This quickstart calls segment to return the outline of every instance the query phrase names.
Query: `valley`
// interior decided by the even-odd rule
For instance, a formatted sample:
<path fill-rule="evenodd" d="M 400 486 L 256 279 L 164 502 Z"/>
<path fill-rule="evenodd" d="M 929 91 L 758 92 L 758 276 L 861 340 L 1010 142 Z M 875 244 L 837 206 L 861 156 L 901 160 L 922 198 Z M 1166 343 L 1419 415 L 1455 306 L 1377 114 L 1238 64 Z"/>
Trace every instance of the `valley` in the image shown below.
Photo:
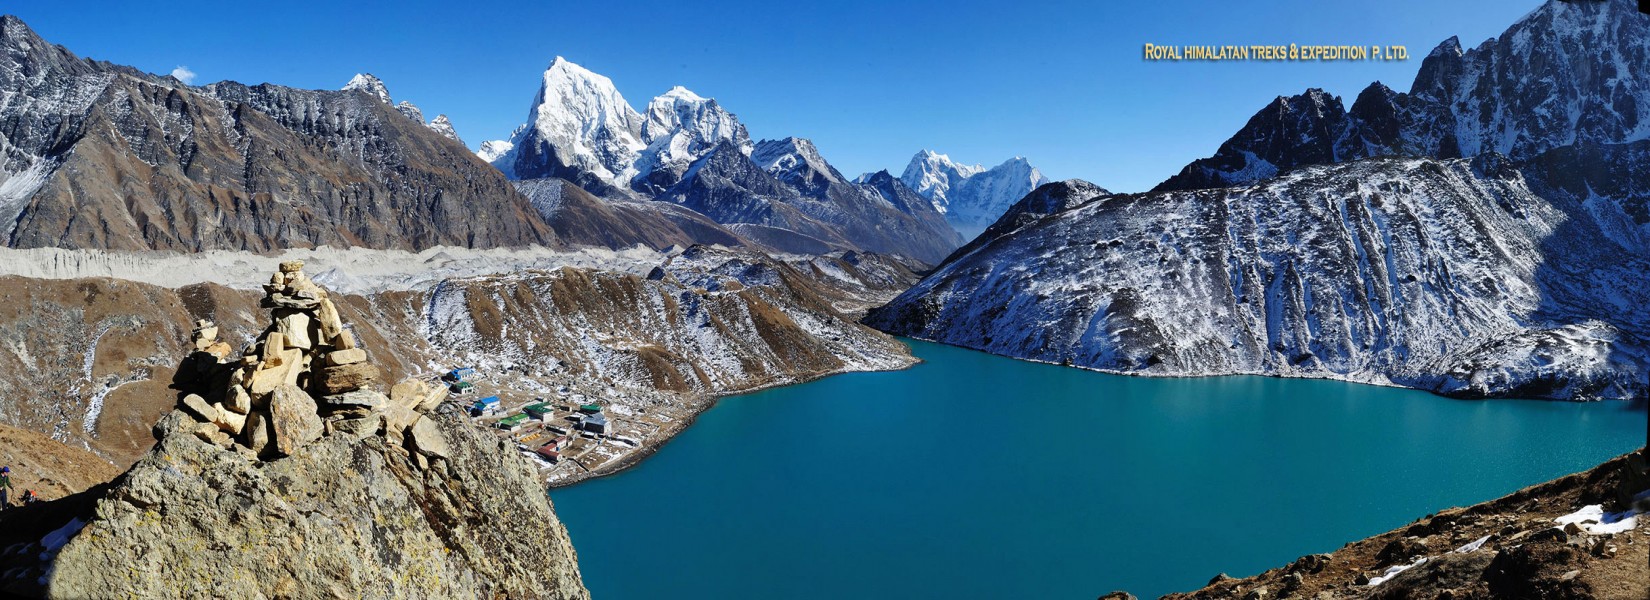
<path fill-rule="evenodd" d="M 1634 598 L 1646 541 L 1643 459 L 1618 457 L 1640 445 L 1650 356 L 1650 20 L 1626 0 L 1549 0 L 1475 48 L 1449 37 L 1423 59 L 1407 92 L 1372 82 L 1350 104 L 1318 87 L 1274 98 L 1220 145 L 1145 192 L 1119 192 L 1079 179 L 1053 180 L 1024 156 L 978 165 L 923 148 L 898 172 L 873 167 L 854 177 L 827 159 L 823 137 L 757 136 L 729 105 L 673 81 L 638 106 L 608 77 L 559 55 L 535 65 L 508 136 L 478 143 L 459 112 L 426 112 L 365 71 L 333 90 L 194 79 L 184 66 L 167 76 L 81 55 L 47 41 L 16 16 L 0 17 L 0 459 L 43 501 L 0 514 L 0 593 L 55 597 L 100 595 L 619 597 L 1074 596 L 1123 589 L 1171 598 L 1497 598 L 1540 587 L 1549 599 Z M 647 85 L 682 74 L 625 67 L 611 72 Z M 942 147 L 979 145 L 936 133 Z"/>

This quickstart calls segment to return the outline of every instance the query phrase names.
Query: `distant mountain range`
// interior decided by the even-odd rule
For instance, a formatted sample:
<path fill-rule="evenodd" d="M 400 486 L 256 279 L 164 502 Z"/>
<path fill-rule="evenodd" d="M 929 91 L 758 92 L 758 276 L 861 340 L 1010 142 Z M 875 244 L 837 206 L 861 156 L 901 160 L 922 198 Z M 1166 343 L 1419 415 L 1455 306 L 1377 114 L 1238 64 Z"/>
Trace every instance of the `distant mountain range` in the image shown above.
<path fill-rule="evenodd" d="M 643 113 L 630 107 L 608 79 L 558 57 L 545 72 L 528 120 L 508 141 L 486 141 L 475 154 L 465 149 L 445 114 L 427 121 L 418 105 L 393 98 L 383 80 L 360 73 L 336 92 L 222 82 L 199 86 L 117 65 L 81 58 L 36 36 L 19 18 L 0 17 L 0 115 L 0 136 L 0 241 L 4 246 L 177 251 L 230 250 L 265 251 L 321 245 L 419 250 L 431 247 L 609 246 L 721 243 L 810 255 L 851 249 L 902 256 L 916 263 L 936 263 L 965 241 L 946 219 L 958 201 L 921 195 L 893 177 L 851 181 L 826 162 L 809 140 L 797 138 L 753 142 L 734 114 L 680 86 L 650 101 Z"/>
<path fill-rule="evenodd" d="M 743 124 L 716 102 L 678 86 L 648 102 L 645 113 L 634 110 L 609 79 L 558 56 L 542 75 L 542 84 L 524 123 L 506 140 L 484 142 L 478 154 L 512 179 L 564 178 L 602 198 L 662 200 L 703 213 L 749 240 L 784 252 L 817 253 L 838 249 L 860 249 L 902 255 L 931 264 L 941 259 L 963 242 L 934 203 L 908 201 L 922 196 L 885 184 L 879 187 L 847 179 L 826 161 L 809 139 L 793 138 L 753 142 Z"/>
<path fill-rule="evenodd" d="M 1650 88 L 1650 20 L 1629 1 L 1567 2 L 1552 0 L 1471 51 L 1452 38 L 1429 54 L 1407 94 L 1372 84 L 1347 111 L 1339 99 L 1316 89 L 1268 104 L 1210 158 L 1195 161 L 1149 194 L 1110 194 L 1079 181 L 1044 185 L 901 297 L 867 317 L 886 331 L 1020 357 L 1121 372 L 1169 375 L 1248 373 L 1332 378 L 1407 386 L 1467 397 L 1628 398 L 1643 391 L 1650 338 Z"/>
<path fill-rule="evenodd" d="M 1015 157 L 989 170 L 979 165 L 962 165 L 954 162 L 946 155 L 924 150 L 913 157 L 899 179 L 930 201 L 964 237 L 971 239 L 994 222 L 1016 202 L 1048 180 L 1022 157 Z"/>

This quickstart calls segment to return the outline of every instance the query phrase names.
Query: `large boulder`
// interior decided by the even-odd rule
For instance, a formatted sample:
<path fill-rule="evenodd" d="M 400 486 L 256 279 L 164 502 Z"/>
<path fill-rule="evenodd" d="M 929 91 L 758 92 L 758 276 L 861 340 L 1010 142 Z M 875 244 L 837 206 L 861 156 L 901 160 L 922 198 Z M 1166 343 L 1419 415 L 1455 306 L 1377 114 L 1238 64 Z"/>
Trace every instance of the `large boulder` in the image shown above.
<path fill-rule="evenodd" d="M 445 437 L 432 419 L 428 418 L 419 418 L 408 431 L 408 438 L 412 443 L 414 450 L 429 458 L 447 458 L 452 452 L 451 448 Z"/>
<path fill-rule="evenodd" d="M 321 437 L 324 430 L 324 424 L 318 413 L 318 407 L 314 399 L 297 386 L 289 385 L 275 389 L 272 393 L 269 408 L 269 419 L 271 423 L 275 449 L 279 454 L 292 455 L 301 447 Z"/>
<path fill-rule="evenodd" d="M 217 417 L 217 411 L 200 396 L 195 394 L 188 394 L 182 399 L 181 404 L 184 409 L 195 417 L 199 422 L 211 422 Z"/>

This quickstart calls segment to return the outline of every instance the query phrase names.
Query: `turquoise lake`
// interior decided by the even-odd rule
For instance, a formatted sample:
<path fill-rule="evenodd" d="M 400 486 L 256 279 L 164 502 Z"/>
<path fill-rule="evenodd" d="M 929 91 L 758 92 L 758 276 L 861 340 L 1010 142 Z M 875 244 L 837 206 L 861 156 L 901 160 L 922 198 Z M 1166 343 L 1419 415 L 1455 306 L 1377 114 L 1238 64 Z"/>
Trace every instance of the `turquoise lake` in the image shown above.
<path fill-rule="evenodd" d="M 623 473 L 550 492 L 576 547 L 586 584 L 597 599 L 686 598 L 1085 598 L 1122 588 L 1145 598 L 1199 587 L 1217 573 L 1248 575 L 1399 526 L 1438 509 L 1492 499 L 1531 484 L 1594 466 L 1643 444 L 1645 407 L 1622 402 L 1458 401 L 1420 392 L 1326 381 L 1244 377 L 1164 379 L 1117 376 L 1020 361 L 913 340 L 913 352 L 927 362 L 904 372 L 850 374 L 722 400 L 652 458 Z"/>

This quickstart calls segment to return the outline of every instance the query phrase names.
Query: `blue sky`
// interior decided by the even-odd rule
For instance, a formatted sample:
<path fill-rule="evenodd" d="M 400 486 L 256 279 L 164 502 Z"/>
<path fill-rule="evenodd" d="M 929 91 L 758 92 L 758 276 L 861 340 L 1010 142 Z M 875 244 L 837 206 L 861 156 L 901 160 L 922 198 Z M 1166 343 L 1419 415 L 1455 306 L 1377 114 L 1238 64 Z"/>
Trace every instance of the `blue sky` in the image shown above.
<path fill-rule="evenodd" d="M 396 100 L 411 100 L 430 117 L 446 112 L 468 144 L 504 137 L 525 118 L 543 68 L 558 54 L 611 78 L 634 106 L 678 84 L 721 102 L 747 125 L 754 138 L 807 136 L 847 175 L 885 168 L 898 173 L 916 150 L 929 147 L 965 162 L 995 163 L 1022 154 L 1053 178 L 1081 177 L 1117 191 L 1143 191 L 1209 153 L 1270 99 L 1316 86 L 1350 100 L 1373 80 L 1406 91 L 1426 52 L 1452 34 L 1474 47 L 1539 5 L 1538 0 L 1387 0 L 1378 3 L 1281 0 L 1262 2 L 1048 2 L 1025 6 L 1004 2 L 803 2 L 743 1 L 704 5 L 679 2 L 364 2 L 108 2 L 85 4 L 51 0 L 13 0 L 0 9 L 20 16 L 46 38 L 81 55 L 163 73 L 186 64 L 199 84 L 225 79 L 313 88 L 338 88 L 358 71 L 381 76 Z M 1405 44 L 1413 57 L 1405 63 L 1178 63 L 1142 61 L 1142 44 Z"/>

